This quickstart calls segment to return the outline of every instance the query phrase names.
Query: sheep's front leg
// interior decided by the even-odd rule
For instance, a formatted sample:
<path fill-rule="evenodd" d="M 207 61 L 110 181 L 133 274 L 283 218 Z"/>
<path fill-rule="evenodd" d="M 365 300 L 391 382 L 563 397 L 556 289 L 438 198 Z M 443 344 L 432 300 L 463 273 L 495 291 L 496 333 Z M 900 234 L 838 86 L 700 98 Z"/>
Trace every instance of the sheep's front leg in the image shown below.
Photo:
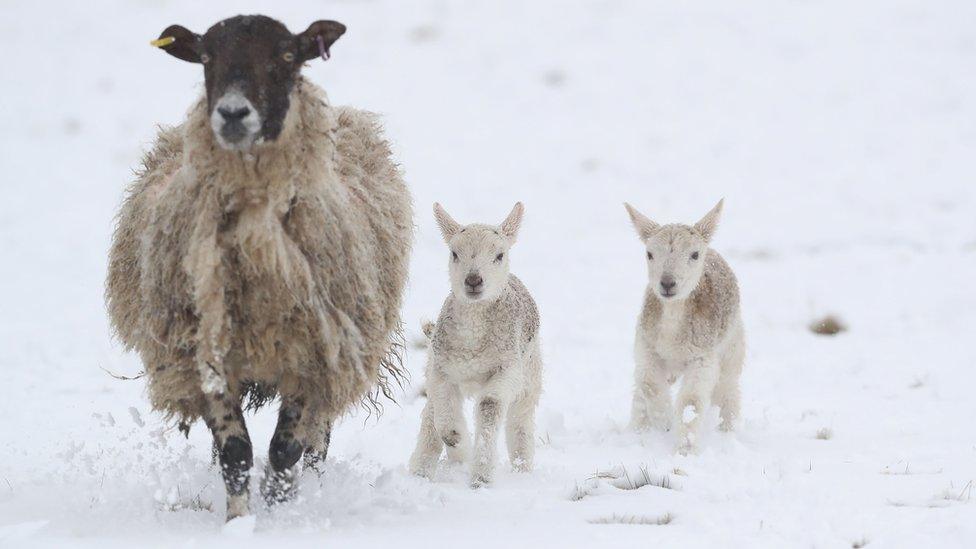
<path fill-rule="evenodd" d="M 421 425 L 416 447 L 410 459 L 409 469 L 412 474 L 427 478 L 431 478 L 438 459 L 445 446 L 434 425 L 434 413 L 435 403 L 429 397 L 422 411 Z"/>
<path fill-rule="evenodd" d="M 207 405 L 205 420 L 213 435 L 214 444 L 224 480 L 227 497 L 227 507 L 226 520 L 232 519 L 249 514 L 249 482 L 250 470 L 253 464 L 253 455 L 251 442 L 246 428 L 240 403 L 224 393 L 206 393 Z"/>
<path fill-rule="evenodd" d="M 671 399 L 670 386 L 664 362 L 648 351 L 639 348 L 636 352 L 635 386 L 632 404 L 631 426 L 634 430 L 641 431 L 649 428 L 664 431 L 669 431 L 672 425 L 673 411 Z"/>
<path fill-rule="evenodd" d="M 471 487 L 476 488 L 492 482 L 494 474 L 497 449 L 497 436 L 499 429 L 499 422 L 502 412 L 503 402 L 496 396 L 483 396 L 477 401 L 476 417 L 474 458 L 471 471 Z"/>
<path fill-rule="evenodd" d="M 683 377 L 682 385 L 678 398 L 678 419 L 679 429 L 678 452 L 684 455 L 697 452 L 698 433 L 702 418 L 710 406 L 710 397 L 714 389 L 718 375 L 718 363 L 713 357 L 692 359 L 688 364 Z"/>
<path fill-rule="evenodd" d="M 434 403 L 432 409 L 435 429 L 446 447 L 449 461 L 456 463 L 462 463 L 467 461 L 469 444 L 467 429 L 463 411 L 463 397 L 459 386 L 440 374 L 436 373 L 428 378 L 428 389 L 430 401 Z"/>
<path fill-rule="evenodd" d="M 295 466 L 306 448 L 304 433 L 299 428 L 306 407 L 303 399 L 282 397 L 276 429 L 270 443 L 268 466 L 262 486 L 262 491 L 266 501 L 270 504 L 286 501 L 293 495 L 295 484 Z"/>

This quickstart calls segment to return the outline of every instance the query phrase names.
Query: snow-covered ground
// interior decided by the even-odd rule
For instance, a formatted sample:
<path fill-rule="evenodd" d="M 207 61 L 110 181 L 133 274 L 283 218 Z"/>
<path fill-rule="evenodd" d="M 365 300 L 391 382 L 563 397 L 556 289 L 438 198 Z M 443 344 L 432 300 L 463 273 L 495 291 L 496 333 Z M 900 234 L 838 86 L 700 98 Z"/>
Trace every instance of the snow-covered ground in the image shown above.
<path fill-rule="evenodd" d="M 0 546 L 330 546 L 693 547 L 976 547 L 976 289 L 976 24 L 976 3 L 969 1 L 786 1 L 698 2 L 601 0 L 479 3 L 459 0 L 306 2 L 155 1 L 49 2 L 5 1 L 0 18 L 0 47 L 5 53 L 0 112 Z M 101 296 L 113 212 L 156 123 L 177 123 L 201 88 L 202 72 L 146 45 L 172 22 L 198 30 L 236 12 L 267 12 L 299 31 L 316 18 L 336 18 L 350 27 L 327 63 L 315 61 L 305 70 L 335 101 L 382 112 L 416 199 L 417 242 L 404 317 L 415 340 L 421 319 L 434 317 L 447 290 L 446 253 L 429 210 L 437 199 L 462 221 L 500 221 L 517 199 L 528 209 L 511 264 L 535 295 L 542 313 L 546 382 L 538 417 L 537 469 L 527 476 L 504 472 L 490 489 L 469 490 L 463 471 L 445 471 L 434 483 L 412 477 L 404 470 L 418 428 L 425 352 L 412 347 L 408 358 L 414 384 L 378 419 L 353 414 L 336 431 L 325 476 L 304 475 L 301 499 L 271 511 L 258 505 L 255 522 L 223 530 L 223 490 L 202 425 L 187 440 L 148 409 L 142 381 L 116 381 L 102 369 L 133 376 L 141 365 L 111 340 Z M 645 280 L 643 253 L 620 203 L 628 200 L 659 221 L 694 221 L 724 195 L 727 209 L 715 243 L 740 276 L 749 349 L 744 377 L 744 423 L 734 435 L 707 430 L 699 456 L 674 456 L 671 435 L 628 433 L 633 331 Z M 248 418 L 261 467 L 274 421 L 273 409 Z M 837 337 L 816 336 L 807 324 L 832 312 L 851 328 Z"/>

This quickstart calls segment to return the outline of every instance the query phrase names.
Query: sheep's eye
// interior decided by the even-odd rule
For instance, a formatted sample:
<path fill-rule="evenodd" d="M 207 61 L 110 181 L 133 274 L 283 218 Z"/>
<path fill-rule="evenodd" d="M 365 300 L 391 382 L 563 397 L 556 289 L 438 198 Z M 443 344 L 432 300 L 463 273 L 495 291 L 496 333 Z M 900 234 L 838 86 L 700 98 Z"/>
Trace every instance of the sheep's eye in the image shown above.
<path fill-rule="evenodd" d="M 692 260 L 696 260 L 699 259 L 699 253 L 700 252 L 696 251 L 691 254 L 691 258 Z"/>
<path fill-rule="evenodd" d="M 653 255 L 649 250 L 646 255 L 647 255 L 648 260 L 653 260 Z"/>
<path fill-rule="evenodd" d="M 294 54 L 291 52 L 285 52 L 282 56 L 283 60 L 290 63 L 294 61 Z"/>
<path fill-rule="evenodd" d="M 504 257 L 504 253 L 500 253 L 496 256 L 495 261 L 498 262 L 502 261 L 503 257 Z"/>
<path fill-rule="evenodd" d="M 458 261 L 459 259 L 458 255 L 456 252 L 452 251 L 452 257 L 453 261 Z"/>
<path fill-rule="evenodd" d="M 200 59 L 201 63 L 205 64 L 209 62 L 211 58 L 208 54 L 204 53 L 200 55 Z"/>

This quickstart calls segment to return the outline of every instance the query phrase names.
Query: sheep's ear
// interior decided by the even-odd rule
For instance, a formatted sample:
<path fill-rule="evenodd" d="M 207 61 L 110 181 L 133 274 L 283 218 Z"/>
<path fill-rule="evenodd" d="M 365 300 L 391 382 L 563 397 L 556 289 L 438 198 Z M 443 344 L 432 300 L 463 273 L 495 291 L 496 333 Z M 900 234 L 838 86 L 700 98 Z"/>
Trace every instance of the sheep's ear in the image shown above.
<path fill-rule="evenodd" d="M 461 225 L 454 220 L 443 208 L 439 203 L 434 203 L 433 207 L 435 218 L 445 241 L 451 241 L 449 240 L 462 229 Z"/>
<path fill-rule="evenodd" d="M 710 211 L 699 221 L 695 224 L 693 228 L 702 235 L 706 242 L 710 241 L 718 226 L 722 211 L 724 200 L 724 198 L 719 201 L 715 207 Z"/>
<path fill-rule="evenodd" d="M 346 29 L 345 25 L 335 21 L 329 20 L 321 20 L 313 23 L 303 32 L 296 36 L 298 43 L 298 56 L 302 62 L 311 60 L 323 54 L 326 59 L 330 56 L 329 51 L 332 44 L 341 36 L 345 33 Z M 321 37 L 321 51 L 320 48 L 319 37 Z"/>
<path fill-rule="evenodd" d="M 162 32 L 157 40 L 152 41 L 151 45 L 158 47 L 167 53 L 179 59 L 194 63 L 201 63 L 201 45 L 202 37 L 180 25 L 171 25 Z"/>
<path fill-rule="evenodd" d="M 638 234 L 639 238 L 643 241 L 648 239 L 661 228 L 659 225 L 642 214 L 628 203 L 623 203 L 631 219 L 632 223 Z"/>
<path fill-rule="evenodd" d="M 524 207 L 521 202 L 517 202 L 505 220 L 501 223 L 500 228 L 501 233 L 513 243 L 516 239 L 522 220 L 524 211 Z"/>

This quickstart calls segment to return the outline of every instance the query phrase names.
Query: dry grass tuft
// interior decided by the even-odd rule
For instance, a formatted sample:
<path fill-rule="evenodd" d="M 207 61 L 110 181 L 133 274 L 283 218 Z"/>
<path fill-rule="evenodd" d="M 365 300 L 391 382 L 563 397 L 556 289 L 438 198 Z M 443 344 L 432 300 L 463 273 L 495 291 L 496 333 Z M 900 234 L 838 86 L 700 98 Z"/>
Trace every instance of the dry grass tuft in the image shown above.
<path fill-rule="evenodd" d="M 861 549 L 865 547 L 869 542 L 866 538 L 862 537 L 861 539 L 853 541 L 852 544 L 852 548 L 855 549 Z"/>
<path fill-rule="evenodd" d="M 848 330 L 848 327 L 839 319 L 833 315 L 829 315 L 810 324 L 809 329 L 814 333 L 820 335 L 835 335 Z"/>
<path fill-rule="evenodd" d="M 827 427 L 823 427 L 818 430 L 815 436 L 816 440 L 828 440 L 832 439 L 833 435 L 833 430 Z"/>
<path fill-rule="evenodd" d="M 670 524 L 673 520 L 673 515 L 667 513 L 660 516 L 636 515 L 620 515 L 614 514 L 609 517 L 602 517 L 588 521 L 592 524 L 610 524 L 633 525 L 665 525 Z"/>

